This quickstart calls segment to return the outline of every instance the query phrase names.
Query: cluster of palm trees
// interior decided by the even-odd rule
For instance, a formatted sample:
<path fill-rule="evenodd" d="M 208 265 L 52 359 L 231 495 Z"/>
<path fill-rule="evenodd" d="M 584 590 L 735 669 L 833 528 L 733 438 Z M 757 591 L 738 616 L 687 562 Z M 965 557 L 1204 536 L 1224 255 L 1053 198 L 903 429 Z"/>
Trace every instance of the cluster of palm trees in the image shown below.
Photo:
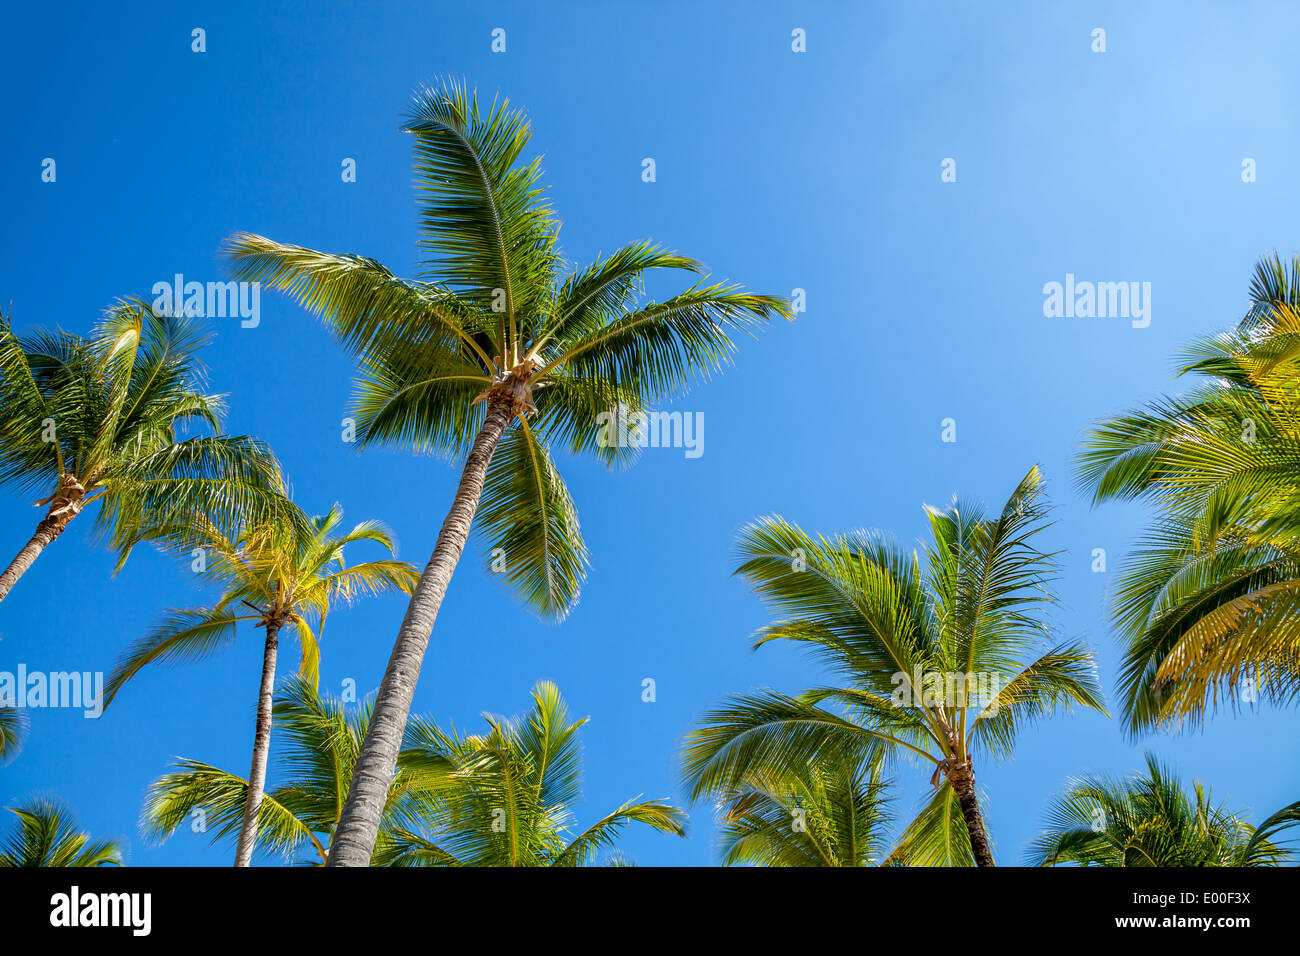
<path fill-rule="evenodd" d="M 578 865 L 621 861 L 616 838 L 629 823 L 683 835 L 684 812 L 662 800 L 632 800 L 581 830 L 570 815 L 582 782 L 578 730 L 554 685 L 538 684 L 529 710 L 514 721 L 487 715 L 487 733 L 463 738 L 409 712 L 437 615 L 474 523 L 508 586 L 538 615 L 559 621 L 577 602 L 588 562 L 574 503 L 553 458 L 554 449 L 624 465 L 635 446 L 605 440 L 599 422 L 614 409 L 633 415 L 705 378 L 732 357 L 735 336 L 792 313 L 785 300 L 702 279 L 663 301 L 646 300 L 642 283 L 652 269 L 704 273 L 695 259 L 638 241 L 577 270 L 566 265 L 523 113 L 452 83 L 418 92 L 403 129 L 414 137 L 422 261 L 417 279 L 401 279 L 377 261 L 237 234 L 225 248 L 233 278 L 274 287 L 320 318 L 357 362 L 353 413 L 360 445 L 385 444 L 463 458 L 462 477 L 425 567 L 398 561 L 392 533 L 373 520 L 341 533 L 339 506 L 314 518 L 296 506 L 274 454 L 256 439 L 221 433 L 221 397 L 205 393 L 197 322 L 124 299 L 86 336 L 38 330 L 21 335 L 0 317 L 0 482 L 38 496 L 44 512 L 31 539 L 0 577 L 0 602 L 71 520 L 88 508 L 120 567 L 139 543 L 199 559 L 216 594 L 210 606 L 171 610 L 118 661 L 104 692 L 108 703 L 149 663 L 200 658 L 234 639 L 241 625 L 262 630 L 263 660 L 248 776 L 186 758 L 149 788 L 142 823 L 147 836 L 163 840 L 184 824 L 234 843 L 236 866 L 248 866 L 255 850 L 326 866 Z M 993 842 L 982 817 L 976 761 L 1010 754 L 1022 728 L 1074 707 L 1106 712 L 1094 660 L 1082 642 L 1054 638 L 1046 616 L 1057 563 L 1038 543 L 1050 514 L 1035 467 L 994 514 L 967 500 L 929 511 L 931 536 L 919 554 L 876 532 L 817 537 L 774 515 L 740 533 L 738 572 L 778 615 L 757 641 L 796 640 L 827 666 L 834 679 L 801 693 L 751 692 L 718 703 L 687 736 L 682 767 L 692 796 L 717 802 L 723 862 L 771 865 L 994 865 Z M 1122 580 L 1115 620 L 1127 650 L 1121 685 L 1123 719 L 1134 734 L 1198 720 L 1243 689 L 1285 703 L 1299 685 L 1291 605 L 1300 599 L 1295 428 L 1300 332 L 1300 266 L 1271 260 L 1257 270 L 1252 311 L 1236 331 L 1195 347 L 1186 370 L 1205 379 L 1193 392 L 1108 421 L 1086 439 L 1079 474 L 1095 498 L 1146 497 L 1159 518 Z M 1058 799 L 1030 862 L 1112 865 L 1258 865 L 1287 859 L 1280 835 L 1300 818 L 1298 803 L 1254 828 L 1197 789 L 1192 797 L 1153 759 L 1144 778 L 1077 781 Z M 319 636 L 333 607 L 385 590 L 410 596 L 376 695 L 353 710 L 318 692 Z M 49 800 L 13 809 L 19 821 L 0 865 L 95 865 L 121 862 L 116 846 L 79 833 L 67 809 Z M 908 824 L 895 826 L 894 776 L 901 757 L 930 771 L 931 796 Z M 0 760 L 13 755 L 26 731 L 21 712 L 0 708 Z M 277 683 L 278 640 L 291 633 L 301 650 L 298 676 Z M 349 564 L 343 552 L 368 543 L 387 556 Z M 181 438 L 191 424 L 212 434 Z M 267 789 L 273 762 L 283 779 Z"/>
<path fill-rule="evenodd" d="M 908 552 L 880 532 L 815 537 L 777 516 L 760 519 L 739 534 L 737 571 L 780 616 L 758 632 L 757 647 L 776 640 L 798 641 L 834 676 L 831 682 L 796 695 L 765 691 L 730 697 L 708 712 L 688 735 L 682 765 L 693 798 L 710 797 L 719 805 L 723 862 L 797 866 L 995 866 L 975 783 L 975 758 L 1009 757 L 1021 730 L 1043 717 L 1081 707 L 1107 713 L 1091 652 L 1079 640 L 1055 640 L 1044 611 L 1052 602 L 1056 557 L 1037 546 L 1049 514 L 1036 467 L 1026 475 L 997 514 L 958 498 L 948 509 L 928 508 L 931 536 L 922 553 Z M 1191 798 L 1171 772 L 1149 757 L 1147 775 L 1118 780 L 1087 778 L 1072 782 L 1049 810 L 1048 827 L 1030 849 L 1027 863 L 1126 866 L 1273 866 L 1290 859 L 1283 837 L 1300 819 L 1300 802 L 1284 807 L 1255 828 L 1234 812 L 1213 805 L 1198 782 Z M 930 770 L 930 797 L 909 824 L 896 826 L 889 770 L 900 758 Z M 1224 631 L 1224 644 L 1241 639 L 1236 631 Z M 1201 605 L 1183 612 L 1213 612 Z"/>
<path fill-rule="evenodd" d="M 365 591 L 402 589 L 412 596 L 329 829 L 328 866 L 369 865 L 379 849 L 419 672 L 438 611 L 481 504 L 480 531 L 509 586 L 539 615 L 560 620 L 577 601 L 588 561 L 574 504 L 551 452 L 590 453 L 613 467 L 626 460 L 629 447 L 601 440 L 600 418 L 616 407 L 633 416 L 717 370 L 734 352 L 733 336 L 791 312 L 784 300 L 702 280 L 661 302 L 644 299 L 643 278 L 656 268 L 703 274 L 698 261 L 644 242 L 632 243 L 582 269 L 568 269 L 558 247 L 559 221 L 543 192 L 539 160 L 523 158 L 532 131 L 523 114 L 502 101 L 484 105 L 461 84 L 418 93 L 404 127 L 415 139 L 423 275 L 403 280 L 372 258 L 324 253 L 243 233 L 227 249 L 234 277 L 283 290 L 323 320 L 358 361 L 354 417 L 361 446 L 383 443 L 464 457 L 463 474 L 429 561 L 422 571 L 391 559 L 346 567 L 341 547 L 364 538 L 392 550 L 387 531 L 373 522 L 336 537 L 337 512 L 312 520 L 294 506 L 273 454 L 253 439 L 220 435 L 177 441 L 177 425 L 193 418 L 218 431 L 220 399 L 200 392 L 196 327 L 186 316 L 156 315 L 140 301 L 122 301 L 90 338 L 41 331 L 18 337 L 4 321 L 0 373 L 7 414 L 0 428 L 0 481 L 50 492 L 38 531 L 0 579 L 0 600 L 81 509 L 100 501 L 97 520 L 122 564 L 133 546 L 147 540 L 178 554 L 201 552 L 222 594 L 211 607 L 171 612 L 120 660 L 105 693 L 110 701 L 134 673 L 152 661 L 201 656 L 232 637 L 240 620 L 266 631 L 252 769 L 244 785 L 236 863 L 246 865 L 261 831 L 279 634 L 289 627 L 303 647 L 302 679 L 313 681 L 318 653 L 315 634 L 332 604 Z M 557 850 L 564 799 L 536 806 L 526 825 L 534 859 L 584 860 L 627 820 L 679 830 L 678 811 L 654 802 L 625 806 L 564 852 Z M 493 750 L 473 740 L 457 744 L 458 779 L 483 779 Z M 563 794 L 576 783 L 567 770 L 554 780 L 545 771 L 538 801 Z M 394 859 L 422 859 L 412 831 L 410 852 Z M 18 729 L 5 721 L 6 751 Z"/>

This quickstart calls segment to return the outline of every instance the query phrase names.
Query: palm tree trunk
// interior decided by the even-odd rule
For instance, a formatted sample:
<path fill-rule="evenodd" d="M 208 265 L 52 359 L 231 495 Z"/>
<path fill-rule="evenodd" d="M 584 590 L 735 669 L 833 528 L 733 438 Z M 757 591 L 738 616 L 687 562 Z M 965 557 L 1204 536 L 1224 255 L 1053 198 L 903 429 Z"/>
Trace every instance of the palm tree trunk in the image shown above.
<path fill-rule="evenodd" d="M 978 867 L 995 867 L 995 863 L 980 811 L 975 786 L 973 767 L 969 760 L 958 765 L 948 772 L 947 776 L 959 800 L 968 831 L 974 858 Z"/>
<path fill-rule="evenodd" d="M 263 796 L 271 733 L 273 699 L 278 648 L 279 623 L 267 622 L 264 658 L 257 714 L 254 746 L 241 830 L 238 840 L 234 867 L 249 867 L 256 840 L 257 823 Z"/>
<path fill-rule="evenodd" d="M 479 501 L 489 462 L 499 439 L 516 414 L 509 399 L 489 398 L 487 416 L 469 453 L 451 509 L 441 527 L 435 549 L 413 593 L 379 689 L 370 723 L 358 757 L 347 797 L 331 845 L 328 866 L 368 866 L 376 842 L 381 817 L 394 771 L 423 657 L 446 590 L 465 545 Z"/>
<path fill-rule="evenodd" d="M 29 569 L 45 548 L 61 534 L 76 512 L 74 512 L 55 515 L 48 515 L 40 521 L 33 536 L 20 551 L 0 577 L 0 602 L 4 599 L 21 576 Z"/>

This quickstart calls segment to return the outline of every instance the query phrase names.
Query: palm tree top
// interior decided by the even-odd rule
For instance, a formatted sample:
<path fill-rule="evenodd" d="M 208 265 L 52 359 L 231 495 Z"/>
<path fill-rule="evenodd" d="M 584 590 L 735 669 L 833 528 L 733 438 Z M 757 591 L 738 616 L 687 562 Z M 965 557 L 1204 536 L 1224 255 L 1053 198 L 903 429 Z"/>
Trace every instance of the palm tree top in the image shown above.
<path fill-rule="evenodd" d="M 1150 753 L 1145 756 L 1146 772 L 1123 777 L 1092 775 L 1073 780 L 1049 808 L 1046 830 L 1029 846 L 1028 863 L 1037 866 L 1072 864 L 1087 866 L 1141 867 L 1272 866 L 1284 864 L 1293 855 L 1277 837 L 1300 821 L 1300 802 L 1283 809 L 1254 828 L 1240 814 L 1214 802 L 1209 789 L 1194 781 L 1190 794 L 1172 770 Z"/>
<path fill-rule="evenodd" d="M 62 801 L 47 797 L 38 797 L 18 806 L 6 808 L 17 817 L 17 824 L 0 848 L 0 867 L 92 867 L 108 865 L 122 866 L 122 851 L 116 840 L 94 839 L 87 833 L 79 831 L 74 814 Z"/>
<path fill-rule="evenodd" d="M 619 835 L 631 823 L 684 837 L 685 813 L 665 801 L 632 799 L 585 828 L 578 829 L 572 808 L 581 796 L 582 767 L 579 731 L 588 718 L 572 719 L 556 685 L 543 680 L 533 688 L 531 710 L 514 720 L 484 713 L 488 733 L 462 736 L 421 719 L 411 720 L 399 767 L 449 766 L 449 785 L 432 793 L 421 809 L 417 828 L 397 828 L 375 857 L 378 864 L 400 866 L 583 866 L 594 862 L 601 853 L 615 851 Z"/>
<path fill-rule="evenodd" d="M 1132 737 L 1157 727 L 1190 728 L 1199 725 L 1220 702 L 1236 707 L 1253 699 L 1292 703 L 1298 691 L 1293 621 L 1300 564 L 1300 458 L 1295 447 L 1297 386 L 1300 376 L 1300 256 L 1286 263 L 1277 254 L 1258 263 L 1250 289 L 1251 308 L 1234 329 L 1194 343 L 1182 357 L 1180 374 L 1194 377 L 1195 384 L 1183 394 L 1164 396 L 1099 423 L 1085 439 L 1076 465 L 1079 482 L 1095 501 L 1138 498 L 1155 506 L 1151 523 L 1123 571 L 1114 595 L 1113 617 L 1126 649 L 1119 679 L 1126 729 Z"/>
<path fill-rule="evenodd" d="M 36 502 L 54 516 L 70 517 L 98 501 L 96 526 L 123 555 L 139 540 L 139 525 L 201 514 L 226 529 L 248 514 L 273 514 L 283 492 L 283 479 L 273 455 L 261 441 L 219 434 L 225 407 L 223 396 L 205 392 L 206 373 L 197 355 L 209 337 L 195 320 L 181 315 L 158 315 L 142 300 L 126 297 L 109 308 L 88 337 L 37 328 L 19 336 L 9 318 L 0 317 L 0 393 L 6 408 L 0 423 L 0 482 L 47 496 Z M 215 434 L 182 439 L 182 433 L 196 425 Z"/>
<path fill-rule="evenodd" d="M 490 554 L 504 555 L 506 582 L 543 616 L 559 620 L 574 606 L 588 559 L 572 499 L 552 459 L 553 446 L 596 456 L 611 467 L 631 460 L 638 448 L 608 438 L 608 415 L 642 415 L 658 399 L 680 392 L 730 360 L 736 333 L 752 331 L 775 316 L 793 317 L 785 298 L 742 292 L 737 285 L 702 280 L 662 301 L 644 300 L 644 279 L 653 269 L 701 274 L 700 262 L 648 242 L 633 242 L 584 267 L 569 267 L 558 247 L 559 220 L 545 195 L 539 158 L 525 159 L 532 128 L 524 114 L 503 99 L 484 104 L 461 82 L 418 91 L 402 125 L 415 140 L 415 188 L 419 222 L 419 279 L 402 279 L 371 257 L 321 252 L 241 232 L 225 246 L 234 277 L 284 291 L 328 324 L 342 344 L 357 354 L 360 368 L 353 410 L 359 444 L 391 443 L 460 458 L 467 454 L 493 408 L 509 416 L 484 483 L 481 523 Z"/>
<path fill-rule="evenodd" d="M 794 641 L 827 668 L 831 680 L 795 696 L 768 690 L 732 696 L 702 716 L 684 751 L 684 773 L 693 797 L 733 793 L 758 777 L 791 782 L 815 764 L 857 766 L 879 754 L 916 758 L 932 769 L 933 797 L 902 836 L 889 861 L 963 866 L 973 859 L 967 831 L 975 814 L 958 804 L 974 793 L 973 754 L 1009 756 L 1023 727 L 1076 706 L 1104 711 L 1094 659 L 1082 641 L 1056 639 L 1041 610 L 1053 602 L 1054 555 L 1037 544 L 1050 515 L 1037 467 L 1025 474 L 1001 510 L 990 512 L 973 502 L 958 499 L 949 509 L 928 509 L 931 535 L 921 554 L 873 531 L 818 537 L 777 516 L 761 519 L 739 532 L 737 571 L 773 610 L 775 620 L 757 631 L 756 646 L 777 640 Z"/>
<path fill-rule="evenodd" d="M 155 529 L 170 551 L 187 555 L 195 548 L 205 553 L 207 579 L 222 591 L 213 606 L 168 611 L 154 628 L 125 653 L 105 686 L 105 704 L 110 703 L 126 682 L 148 664 L 203 657 L 234 638 L 237 624 L 247 621 L 264 628 L 291 628 L 302 647 L 301 677 L 315 683 L 320 659 L 318 636 L 331 609 L 365 595 L 397 590 L 411 591 L 419 574 L 411 564 L 394 559 L 378 559 L 348 565 L 344 551 L 361 542 L 370 542 L 395 555 L 397 542 L 385 524 L 372 520 L 360 522 L 347 532 L 338 533 L 344 512 L 337 503 L 324 515 L 309 518 L 304 514 L 284 513 L 275 519 L 246 527 L 236 536 L 227 535 L 208 521 L 191 521 L 179 529 Z"/>

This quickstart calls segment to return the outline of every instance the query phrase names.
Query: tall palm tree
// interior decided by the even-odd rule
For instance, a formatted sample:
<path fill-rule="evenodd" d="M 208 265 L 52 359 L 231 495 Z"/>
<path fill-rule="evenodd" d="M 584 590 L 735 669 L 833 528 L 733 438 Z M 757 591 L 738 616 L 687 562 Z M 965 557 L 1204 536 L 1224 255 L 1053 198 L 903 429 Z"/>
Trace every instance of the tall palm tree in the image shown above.
<path fill-rule="evenodd" d="M 0 867 L 94 867 L 108 865 L 121 865 L 121 849 L 115 840 L 93 840 L 88 833 L 79 832 L 75 817 L 69 809 L 59 801 L 48 798 L 37 798 L 17 807 L 8 808 L 18 819 L 17 825 L 0 848 Z"/>
<path fill-rule="evenodd" d="M 578 733 L 588 718 L 572 720 L 556 685 L 543 681 L 534 686 L 531 711 L 512 721 L 484 713 L 490 732 L 465 738 L 422 720 L 412 720 L 403 761 L 406 766 L 451 767 L 450 786 L 435 788 L 423 796 L 418 829 L 397 826 L 375 856 L 377 866 L 450 866 L 567 867 L 588 865 L 602 851 L 614 850 L 621 830 L 636 822 L 684 837 L 685 813 L 661 800 L 629 801 L 582 830 L 575 829 L 571 807 L 580 798 L 582 770 Z"/>
<path fill-rule="evenodd" d="M 280 737 L 275 757 L 285 781 L 265 794 L 257 821 L 256 841 L 265 852 L 323 867 L 372 710 L 369 702 L 349 708 L 344 702 L 320 693 L 312 681 L 292 677 L 282 683 L 275 698 L 275 730 Z M 159 778 L 149 788 L 141 821 L 142 831 L 150 841 L 164 841 L 197 812 L 202 812 L 204 832 L 211 832 L 213 842 L 235 839 L 242 833 L 249 790 L 247 779 L 196 760 L 181 759 L 176 770 Z M 385 847 L 395 827 L 415 827 L 421 794 L 448 785 L 451 768 L 421 754 L 421 759 L 400 762 L 387 797 L 378 845 Z"/>
<path fill-rule="evenodd" d="M 20 709 L 14 707 L 0 706 L 0 763 L 6 762 L 16 756 L 21 746 L 26 727 L 25 716 Z"/>
<path fill-rule="evenodd" d="M 1088 435 L 1079 458 L 1079 478 L 1096 503 L 1113 499 L 1141 499 L 1155 506 L 1154 521 L 1123 572 L 1115 598 L 1114 618 L 1126 648 L 1119 686 L 1127 728 L 1132 735 L 1160 726 L 1198 724 L 1216 704 L 1268 699 L 1287 704 L 1300 692 L 1300 506 L 1300 448 L 1295 441 L 1300 424 L 1300 256 L 1287 267 L 1275 256 L 1258 264 L 1251 288 L 1252 308 L 1236 329 L 1194 345 L 1185 356 L 1180 373 L 1197 382 L 1186 394 L 1161 399 L 1103 422 Z"/>
<path fill-rule="evenodd" d="M 576 511 L 551 454 L 554 444 L 616 464 L 627 460 L 639 443 L 636 425 L 654 400 L 689 386 L 730 357 L 736 331 L 752 331 L 771 316 L 792 314 L 784 299 L 740 292 L 736 286 L 699 283 L 660 302 L 640 302 L 643 279 L 653 269 L 704 271 L 697 261 L 644 242 L 635 242 L 564 277 L 557 218 L 540 185 L 540 159 L 523 159 L 531 133 L 527 118 L 502 100 L 481 111 L 476 95 L 452 83 L 417 94 L 404 129 L 415 136 L 416 186 L 420 215 L 421 279 L 405 281 L 371 258 L 323 253 L 243 233 L 228 246 L 236 277 L 283 290 L 324 319 L 361 360 L 355 419 L 360 443 L 394 443 L 465 458 L 461 481 L 395 641 L 329 864 L 363 866 L 371 858 L 386 790 L 396 761 L 418 674 L 438 611 L 483 497 L 482 530 L 495 566 L 529 605 L 548 618 L 561 619 L 577 599 L 587 563 Z M 626 436 L 615 421 L 634 425 Z"/>
<path fill-rule="evenodd" d="M 1210 791 L 1195 781 L 1190 797 L 1177 777 L 1151 754 L 1146 755 L 1147 774 L 1118 779 L 1106 776 L 1090 776 L 1072 782 L 1064 793 L 1055 798 L 1049 810 L 1047 828 L 1031 845 L 1028 862 L 1036 867 L 1069 864 L 1112 867 L 1152 867 L 1275 866 L 1284 864 L 1293 855 L 1275 840 L 1283 830 L 1300 822 L 1300 803 L 1296 803 L 1271 816 L 1256 829 L 1239 814 L 1213 802 Z"/>
<path fill-rule="evenodd" d="M 816 762 L 782 775 L 758 770 L 720 800 L 722 827 L 720 840 L 723 865 L 749 864 L 785 867 L 855 867 L 878 866 L 891 862 L 888 839 L 893 816 L 888 780 L 882 773 L 879 759 L 837 759 L 840 755 L 827 753 Z"/>
<path fill-rule="evenodd" d="M 0 421 L 0 482 L 46 496 L 35 503 L 46 510 L 31 538 L 0 576 L 0 601 L 42 553 L 83 510 L 97 503 L 96 527 L 119 553 L 119 568 L 146 522 L 178 524 L 198 514 L 226 529 L 248 514 L 272 514 L 280 503 L 281 480 L 278 466 L 268 448 L 251 438 L 219 435 L 178 440 L 177 431 L 195 423 L 218 431 L 224 407 L 220 397 L 203 392 L 203 371 L 195 356 L 204 340 L 194 322 L 183 317 L 155 315 L 146 303 L 127 299 L 111 307 L 90 337 L 38 330 L 20 336 L 0 317 L 0 399 L 6 411 Z"/>
<path fill-rule="evenodd" d="M 150 663 L 202 657 L 234 639 L 239 622 L 253 622 L 265 632 L 251 771 L 235 865 L 248 867 L 252 856 L 269 752 L 279 635 L 288 628 L 302 647 L 300 675 L 315 683 L 320 655 L 316 636 L 332 606 L 361 596 L 394 590 L 411 591 L 418 576 L 414 566 L 390 558 L 349 565 L 344 562 L 344 548 L 362 541 L 374 542 L 393 554 L 396 546 L 389 530 L 379 522 L 366 520 L 344 534 L 335 534 L 343 514 L 337 503 L 325 516 L 254 525 L 232 540 L 211 524 L 198 524 L 175 536 L 177 549 L 201 548 L 208 555 L 207 574 L 224 590 L 216 603 L 208 607 L 169 611 L 152 631 L 127 651 L 104 687 L 106 707 L 128 680 Z"/>
<path fill-rule="evenodd" d="M 771 691 L 732 697 L 706 715 L 688 738 L 684 767 L 694 797 L 727 792 L 757 772 L 786 777 L 822 760 L 841 760 L 862 749 L 909 755 L 932 766 L 933 797 L 904 833 L 894 858 L 916 865 L 995 864 L 975 791 L 974 755 L 1008 756 L 1023 725 L 1074 705 L 1104 710 L 1091 654 L 1079 641 L 1061 641 L 1035 657 L 1051 634 L 1040 609 L 1051 601 L 1052 557 L 1035 544 L 1048 516 L 1036 467 L 1019 484 L 999 514 L 990 517 L 977 504 L 956 500 L 947 510 L 928 508 L 931 533 L 924 560 L 875 532 L 815 538 L 779 517 L 764 518 L 741 532 L 739 572 L 783 617 L 760 631 L 756 647 L 781 638 L 805 645 L 839 677 L 839 685 L 814 689 L 796 698 Z"/>

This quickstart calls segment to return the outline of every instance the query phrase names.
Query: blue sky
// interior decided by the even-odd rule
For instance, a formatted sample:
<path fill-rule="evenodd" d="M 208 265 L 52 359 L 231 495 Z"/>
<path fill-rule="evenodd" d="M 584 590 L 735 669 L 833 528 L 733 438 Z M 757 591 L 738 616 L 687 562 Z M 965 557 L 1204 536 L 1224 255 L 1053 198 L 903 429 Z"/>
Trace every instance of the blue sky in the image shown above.
<path fill-rule="evenodd" d="M 733 533 L 753 517 L 778 512 L 816 532 L 883 527 L 909 543 L 924 532 L 923 503 L 945 504 L 957 490 L 998 505 L 1032 463 L 1041 464 L 1059 510 L 1049 543 L 1066 550 L 1059 629 L 1093 642 L 1110 692 L 1119 655 L 1107 624 L 1105 593 L 1143 517 L 1139 507 L 1090 508 L 1073 490 L 1069 461 L 1088 422 L 1168 388 L 1178 347 L 1241 316 L 1251 267 L 1261 253 L 1295 251 L 1300 138 L 1295 125 L 1297 9 L 1279 4 L 719 4 L 290 4 L 229 2 L 106 9 L 14 8 L 0 42 L 2 209 L 0 298 L 17 322 L 85 331 L 110 301 L 172 278 L 220 280 L 219 244 L 235 230 L 380 259 L 400 275 L 416 271 L 410 140 L 396 128 L 414 87 L 450 74 L 529 110 L 569 257 L 578 263 L 642 237 L 700 257 L 716 275 L 767 293 L 806 289 L 807 312 L 742 344 L 736 365 L 672 406 L 705 413 L 705 455 L 651 448 L 633 469 L 614 474 L 587 460 L 564 463 L 593 560 L 581 605 L 561 627 L 539 624 L 489 577 L 475 548 L 460 565 L 433 635 L 413 711 L 471 730 L 479 712 L 516 713 L 539 678 L 556 680 L 576 713 L 588 716 L 583 822 L 636 795 L 679 797 L 676 752 L 695 716 L 725 694 L 767 685 L 792 692 L 814 683 L 817 671 L 789 647 L 748 648 L 766 612 L 731 573 Z M 135 828 L 144 789 L 178 754 L 246 773 L 261 650 L 251 630 L 230 650 L 201 663 L 142 673 L 97 723 L 71 711 L 36 711 L 24 753 L 0 772 L 0 806 L 39 791 L 63 795 L 94 833 L 126 839 L 130 864 L 229 864 L 232 852 L 184 830 L 160 848 L 144 845 Z M 409 560 L 426 561 L 459 476 L 456 465 L 395 450 L 357 451 L 339 439 L 352 368 L 317 320 L 267 293 L 257 329 L 218 319 L 206 355 L 212 388 L 229 396 L 228 430 L 268 440 L 283 461 L 302 506 L 391 523 Z M 1300 771 L 1291 715 L 1262 709 L 1214 720 L 1202 733 L 1128 743 L 1116 723 L 1091 714 L 1053 720 L 1023 734 L 1015 759 L 976 768 L 999 861 L 1017 862 L 1050 797 L 1073 773 L 1138 769 L 1146 745 L 1257 819 L 1297 797 Z M 48 550 L 0 608 L 0 670 L 105 670 L 163 609 L 206 599 L 188 571 L 142 549 L 116 579 L 82 519 Z M 376 687 L 404 607 L 399 597 L 368 601 L 331 618 L 323 645 L 322 688 Z M 1151 282 L 1151 325 L 1138 329 L 1122 318 L 1044 318 L 1042 286 L 1069 273 L 1088 280 Z M 710 811 L 699 805 L 688 840 L 631 831 L 624 848 L 643 865 L 715 863 Z M 16 553 L 40 516 L 26 499 L 0 493 L 0 549 Z M 904 766 L 901 809 L 920 804 L 928 771 Z M 1107 549 L 1109 573 L 1090 572 L 1095 547 Z M 940 182 L 941 161 L 956 159 L 957 182 Z M 957 442 L 941 442 L 941 420 L 956 419 Z M 357 182 L 340 181 L 343 158 L 356 159 Z M 791 52 L 792 29 L 806 30 L 807 53 Z M 206 30 L 206 53 L 191 52 L 192 28 Z M 641 702 L 644 677 L 657 681 L 657 702 Z M 41 182 L 43 158 L 56 159 L 57 181 Z M 1241 182 L 1245 157 L 1256 159 L 1258 181 Z M 506 30 L 506 53 L 489 49 L 496 27 Z M 642 182 L 643 158 L 656 160 L 657 181 Z M 1106 30 L 1106 53 L 1090 50 L 1097 27 Z"/>

